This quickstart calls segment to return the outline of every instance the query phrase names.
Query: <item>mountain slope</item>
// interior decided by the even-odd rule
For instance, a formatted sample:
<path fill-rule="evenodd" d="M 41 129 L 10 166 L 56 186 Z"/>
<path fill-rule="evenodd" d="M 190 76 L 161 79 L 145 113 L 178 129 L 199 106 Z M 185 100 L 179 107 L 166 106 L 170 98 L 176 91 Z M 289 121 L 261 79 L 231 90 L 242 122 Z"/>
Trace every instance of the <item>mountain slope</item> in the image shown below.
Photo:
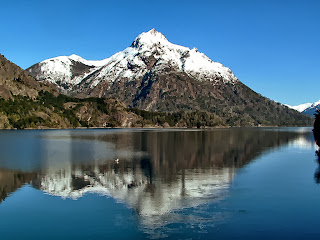
<path fill-rule="evenodd" d="M 152 127 L 199 127 L 204 126 L 213 127 L 226 125 L 224 121 L 214 114 L 202 111 L 195 111 L 186 113 L 180 112 L 171 114 L 165 113 L 153 113 L 136 109 L 127 109 L 126 105 L 119 101 L 114 99 L 90 98 L 81 99 L 67 96 L 59 93 L 50 87 L 38 82 L 25 71 L 2 56 L 0 58 L 0 86 L 2 91 L 0 91 L 0 128 L 10 129 L 37 128 L 64 128 L 87 127 Z"/>
<path fill-rule="evenodd" d="M 133 113 L 127 111 L 125 106 L 121 102 L 110 99 L 107 100 L 94 98 L 84 99 L 71 98 L 63 95 L 46 85 L 37 81 L 32 77 L 27 72 L 8 60 L 0 53 L 0 128 L 10 129 L 15 128 L 70 128 L 83 126 L 98 127 L 129 126 L 137 120 L 143 121 L 143 118 Z"/>
<path fill-rule="evenodd" d="M 304 114 L 311 115 L 309 116 L 314 116 L 314 113 L 315 115 L 317 109 L 320 109 L 320 101 L 318 102 L 313 104 L 309 107 L 307 108 L 303 111 L 301 112 Z"/>
<path fill-rule="evenodd" d="M 225 67 L 220 63 L 213 61 L 196 49 L 191 49 L 170 43 L 164 35 L 153 29 L 148 32 L 140 34 L 133 42 L 131 46 L 107 59 L 99 61 L 88 61 L 75 55 L 65 56 L 49 59 L 34 65 L 26 70 L 39 81 L 45 81 L 56 85 L 59 90 L 72 96 L 83 97 L 92 96 L 97 97 L 116 98 L 123 102 L 130 107 L 152 111 L 166 112 L 189 111 L 207 111 L 219 115 L 230 125 L 240 126 L 247 125 L 311 125 L 311 119 L 296 112 L 285 106 L 265 98 L 253 91 L 238 80 L 229 68 Z"/>
<path fill-rule="evenodd" d="M 41 83 L 37 81 L 27 73 L 27 72 L 8 60 L 2 55 L 0 53 L 0 97 L 5 99 L 12 98 L 15 96 L 26 96 L 31 98 L 35 98 L 38 94 L 38 90 L 50 90 L 50 88 Z"/>

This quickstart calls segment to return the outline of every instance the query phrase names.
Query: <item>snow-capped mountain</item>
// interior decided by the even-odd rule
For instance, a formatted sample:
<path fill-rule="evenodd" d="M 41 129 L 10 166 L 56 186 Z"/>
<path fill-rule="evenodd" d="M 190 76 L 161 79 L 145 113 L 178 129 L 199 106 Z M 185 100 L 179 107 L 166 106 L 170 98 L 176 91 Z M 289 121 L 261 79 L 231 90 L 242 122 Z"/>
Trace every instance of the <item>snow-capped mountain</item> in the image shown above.
<path fill-rule="evenodd" d="M 207 111 L 219 115 L 230 125 L 304 125 L 309 124 L 310 119 L 298 116 L 295 111 L 288 111 L 285 106 L 265 98 L 253 91 L 237 79 L 231 70 L 220 63 L 212 60 L 195 48 L 191 49 L 171 43 L 167 39 L 163 34 L 153 29 L 139 35 L 128 48 L 100 61 L 89 61 L 75 55 L 52 58 L 33 65 L 26 70 L 39 81 L 49 82 L 62 92 L 77 97 L 102 97 L 118 99 L 130 107 L 152 111 L 172 112 L 185 111 Z"/>
<path fill-rule="evenodd" d="M 32 76 L 39 80 L 46 80 L 52 83 L 57 84 L 60 88 L 71 91 L 78 85 L 87 85 L 89 89 L 92 89 L 100 83 L 105 81 L 111 84 L 116 81 L 120 80 L 133 81 L 142 77 L 153 67 L 158 71 L 165 71 L 166 66 L 174 66 L 176 69 L 200 80 L 207 79 L 213 81 L 217 81 L 221 79 L 225 82 L 236 82 L 236 78 L 230 69 L 217 62 L 214 62 L 196 49 L 192 49 L 173 44 L 168 41 L 164 35 L 154 29 L 147 32 L 140 34 L 134 41 L 131 46 L 122 51 L 115 54 L 109 58 L 99 61 L 88 61 L 76 55 L 55 57 L 38 63 L 27 69 Z"/>
<path fill-rule="evenodd" d="M 306 103 L 295 106 L 293 106 L 287 105 L 287 106 L 300 112 L 304 114 L 307 114 L 313 116 L 316 110 L 319 109 L 320 109 L 320 100 L 314 103 Z"/>
<path fill-rule="evenodd" d="M 287 105 L 287 106 L 300 112 L 304 112 L 303 111 L 308 108 L 313 104 L 311 103 L 303 103 L 305 104 L 300 104 L 295 106 Z"/>

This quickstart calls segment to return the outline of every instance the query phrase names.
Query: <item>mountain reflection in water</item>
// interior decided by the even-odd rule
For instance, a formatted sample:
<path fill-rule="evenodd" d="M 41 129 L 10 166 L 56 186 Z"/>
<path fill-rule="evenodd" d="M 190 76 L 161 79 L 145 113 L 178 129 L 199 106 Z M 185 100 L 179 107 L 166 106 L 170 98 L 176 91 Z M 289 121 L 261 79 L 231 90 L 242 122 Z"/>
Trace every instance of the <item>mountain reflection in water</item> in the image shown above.
<path fill-rule="evenodd" d="M 274 130 L 269 131 L 257 129 L 219 129 L 207 131 L 155 130 L 147 131 L 129 130 L 95 130 L 31 131 L 20 135 L 20 131 L 10 132 L 15 136 L 7 139 L 9 145 L 16 137 L 20 137 L 20 145 L 13 148 L 1 147 L 0 159 L 0 202 L 26 183 L 50 195 L 76 199 L 89 192 L 109 196 L 135 210 L 144 225 L 161 224 L 161 218 L 168 223 L 168 215 L 176 210 L 193 207 L 219 200 L 226 196 L 228 188 L 234 177 L 236 169 L 241 167 L 253 160 L 263 152 L 273 148 L 292 143 L 313 144 L 306 132 Z M 21 154 L 22 150 L 28 148 L 29 154 Z M 30 163 L 26 167 L 25 162 Z"/>

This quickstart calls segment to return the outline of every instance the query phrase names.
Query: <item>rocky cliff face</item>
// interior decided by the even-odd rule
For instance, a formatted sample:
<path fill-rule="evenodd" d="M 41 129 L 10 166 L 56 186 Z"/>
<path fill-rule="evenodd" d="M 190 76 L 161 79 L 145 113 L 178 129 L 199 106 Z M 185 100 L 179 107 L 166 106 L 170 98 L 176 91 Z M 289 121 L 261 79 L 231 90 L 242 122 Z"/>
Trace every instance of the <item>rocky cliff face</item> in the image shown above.
<path fill-rule="evenodd" d="M 37 81 L 27 73 L 27 72 L 8 60 L 2 55 L 0 53 L 0 97 L 6 99 L 11 98 L 16 95 L 25 96 L 32 98 L 37 96 L 39 90 L 49 90 L 49 88 Z"/>
<path fill-rule="evenodd" d="M 253 91 L 238 80 L 230 69 L 217 62 L 213 61 L 196 49 L 192 49 L 170 43 L 164 35 L 153 29 L 148 32 L 140 34 L 133 42 L 131 46 L 107 59 L 99 61 L 88 61 L 76 55 L 58 57 L 39 62 L 26 70 L 39 81 L 49 82 L 58 87 L 60 91 L 73 96 L 82 97 L 92 96 L 97 97 L 117 98 L 130 107 L 153 111 L 172 112 L 194 110 L 202 110 L 217 114 L 221 117 L 230 125 L 311 125 L 312 119 L 296 112 L 283 105 L 265 98 Z"/>

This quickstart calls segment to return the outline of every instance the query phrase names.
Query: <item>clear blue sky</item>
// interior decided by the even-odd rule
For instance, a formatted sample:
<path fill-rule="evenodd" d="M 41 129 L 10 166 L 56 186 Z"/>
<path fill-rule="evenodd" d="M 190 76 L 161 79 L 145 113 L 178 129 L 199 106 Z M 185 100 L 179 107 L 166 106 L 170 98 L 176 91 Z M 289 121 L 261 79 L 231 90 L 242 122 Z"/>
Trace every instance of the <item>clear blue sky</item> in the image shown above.
<path fill-rule="evenodd" d="M 44 1 L 17 1 L 13 0 L 1 2 L 0 53 L 6 56 L 6 58 L 20 66 L 26 68 L 45 59 L 62 55 L 77 54 L 88 60 L 98 60 L 106 58 L 129 46 L 139 33 L 155 28 L 164 34 L 170 42 L 192 48 L 196 47 L 214 61 L 218 61 L 230 68 L 240 80 L 254 90 L 269 98 L 286 104 L 295 105 L 307 102 L 314 102 L 320 99 L 320 80 L 319 76 L 320 64 L 320 0 L 220 0 L 214 1 L 190 0 L 135 1 L 99 1 L 95 0 L 87 1 L 70 1 L 66 0 Z"/>

